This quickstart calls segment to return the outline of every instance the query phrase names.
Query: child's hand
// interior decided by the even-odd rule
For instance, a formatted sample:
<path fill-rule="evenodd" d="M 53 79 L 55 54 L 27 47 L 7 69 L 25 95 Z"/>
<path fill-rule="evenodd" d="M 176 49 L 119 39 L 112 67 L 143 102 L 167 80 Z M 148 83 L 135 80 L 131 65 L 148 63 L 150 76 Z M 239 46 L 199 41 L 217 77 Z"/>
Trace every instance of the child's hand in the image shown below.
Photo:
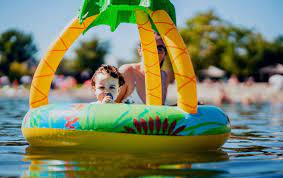
<path fill-rule="evenodd" d="M 105 103 L 103 104 L 108 103 L 113 103 L 113 100 L 111 96 L 105 96 L 103 100 L 102 99 L 102 103 Z"/>

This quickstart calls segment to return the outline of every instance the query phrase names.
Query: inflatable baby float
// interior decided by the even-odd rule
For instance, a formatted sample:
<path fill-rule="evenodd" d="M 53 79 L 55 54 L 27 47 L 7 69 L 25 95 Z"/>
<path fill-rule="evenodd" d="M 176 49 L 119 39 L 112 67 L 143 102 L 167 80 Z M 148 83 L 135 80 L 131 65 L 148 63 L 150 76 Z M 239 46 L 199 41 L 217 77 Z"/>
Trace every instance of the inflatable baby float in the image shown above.
<path fill-rule="evenodd" d="M 23 135 L 31 146 L 38 147 L 75 147 L 96 149 L 119 150 L 128 152 L 135 151 L 170 151 L 177 152 L 218 150 L 229 137 L 231 130 L 229 119 L 222 110 L 214 106 L 198 105 L 196 89 L 196 78 L 188 51 L 175 25 L 175 8 L 169 0 L 84 0 L 79 17 L 72 20 L 53 44 L 41 61 L 34 75 L 30 92 L 30 109 L 23 120 L 22 127 Z M 91 28 L 102 24 L 110 26 L 113 32 L 122 23 L 136 23 L 139 31 L 144 60 L 146 91 L 146 105 L 74 103 L 66 104 L 48 104 L 48 95 L 55 72 L 65 53 L 79 36 Z M 158 32 L 165 43 L 173 68 L 177 86 L 178 97 L 177 106 L 162 106 L 162 93 L 159 60 L 154 34 L 154 30 Z"/>

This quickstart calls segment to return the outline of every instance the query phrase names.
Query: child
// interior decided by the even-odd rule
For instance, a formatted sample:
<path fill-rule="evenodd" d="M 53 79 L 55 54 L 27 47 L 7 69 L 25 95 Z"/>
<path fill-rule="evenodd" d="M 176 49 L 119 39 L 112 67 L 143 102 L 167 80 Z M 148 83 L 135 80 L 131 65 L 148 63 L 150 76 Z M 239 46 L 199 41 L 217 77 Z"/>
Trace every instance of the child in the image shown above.
<path fill-rule="evenodd" d="M 119 93 L 120 89 L 120 87 L 124 85 L 125 82 L 123 77 L 116 67 L 109 65 L 101 65 L 96 71 L 93 76 L 91 80 L 92 88 L 94 89 L 96 97 L 98 101 L 95 103 L 101 103 L 99 104 L 106 103 L 114 103 Z"/>

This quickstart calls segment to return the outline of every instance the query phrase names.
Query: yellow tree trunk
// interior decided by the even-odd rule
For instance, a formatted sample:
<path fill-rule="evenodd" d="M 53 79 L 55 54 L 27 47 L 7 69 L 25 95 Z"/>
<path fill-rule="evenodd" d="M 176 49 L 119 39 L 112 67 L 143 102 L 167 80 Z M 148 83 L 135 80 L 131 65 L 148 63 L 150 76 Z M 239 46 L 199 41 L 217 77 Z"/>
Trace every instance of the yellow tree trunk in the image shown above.
<path fill-rule="evenodd" d="M 48 104 L 48 95 L 53 78 L 57 68 L 66 52 L 73 43 L 81 34 L 94 20 L 98 15 L 96 16 L 92 16 L 87 19 L 80 25 L 78 18 L 73 19 L 69 26 L 67 26 L 61 35 L 57 39 L 53 45 L 50 48 L 47 53 L 40 62 L 39 66 L 38 66 L 33 78 L 30 91 L 30 108 L 35 108 L 44 105 Z"/>
<path fill-rule="evenodd" d="M 138 10 L 136 14 L 137 19 L 136 19 L 140 36 L 140 38 L 144 63 L 145 76 L 146 94 L 146 104 L 149 105 L 162 105 L 162 89 L 160 71 L 159 58 L 154 35 L 154 31 L 152 30 L 152 26 L 150 20 L 148 16 L 145 12 Z"/>
<path fill-rule="evenodd" d="M 177 100 L 178 107 L 189 113 L 194 114 L 192 113 L 197 113 L 197 98 L 196 79 L 194 71 L 190 57 L 186 46 L 176 27 L 168 14 L 163 10 L 157 10 L 159 11 L 150 12 L 151 18 L 156 26 L 165 44 L 173 67 L 175 78 L 177 83 L 178 101 Z"/>

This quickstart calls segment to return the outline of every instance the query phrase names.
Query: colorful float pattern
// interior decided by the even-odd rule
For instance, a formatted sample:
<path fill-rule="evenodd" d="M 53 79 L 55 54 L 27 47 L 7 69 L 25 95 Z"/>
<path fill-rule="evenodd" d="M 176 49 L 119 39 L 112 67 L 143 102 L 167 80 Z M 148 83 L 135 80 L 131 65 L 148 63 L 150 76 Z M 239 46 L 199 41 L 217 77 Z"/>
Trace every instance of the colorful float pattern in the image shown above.
<path fill-rule="evenodd" d="M 126 104 L 110 104 L 106 105 L 96 104 L 51 104 L 29 111 L 26 115 L 23 122 L 22 128 L 48 128 L 72 130 L 94 131 L 136 134 L 147 135 L 160 135 L 183 136 L 206 135 L 210 135 L 228 133 L 230 132 L 230 126 L 228 118 L 221 110 L 213 106 L 199 106 L 198 114 L 187 114 L 175 107 L 157 106 L 130 105 Z"/>

